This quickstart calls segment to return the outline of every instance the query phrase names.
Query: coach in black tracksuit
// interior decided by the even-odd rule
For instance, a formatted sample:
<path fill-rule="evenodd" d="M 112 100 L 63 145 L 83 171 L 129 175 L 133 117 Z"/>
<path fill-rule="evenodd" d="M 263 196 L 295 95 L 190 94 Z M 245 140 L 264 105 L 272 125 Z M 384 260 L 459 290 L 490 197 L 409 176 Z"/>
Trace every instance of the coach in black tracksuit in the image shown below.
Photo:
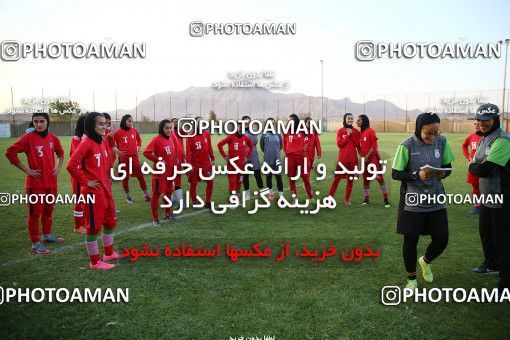
<path fill-rule="evenodd" d="M 480 178 L 480 192 L 483 197 L 503 194 L 503 203 L 485 201 L 481 206 L 479 217 L 479 230 L 485 259 L 481 266 L 472 270 L 478 273 L 488 273 L 499 270 L 500 281 L 498 285 L 500 289 L 510 288 L 510 136 L 500 128 L 499 108 L 492 104 L 483 104 L 477 111 L 476 119 L 480 122 L 480 129 L 484 137 L 480 142 L 474 157 L 474 161 L 469 167 L 469 171 Z"/>

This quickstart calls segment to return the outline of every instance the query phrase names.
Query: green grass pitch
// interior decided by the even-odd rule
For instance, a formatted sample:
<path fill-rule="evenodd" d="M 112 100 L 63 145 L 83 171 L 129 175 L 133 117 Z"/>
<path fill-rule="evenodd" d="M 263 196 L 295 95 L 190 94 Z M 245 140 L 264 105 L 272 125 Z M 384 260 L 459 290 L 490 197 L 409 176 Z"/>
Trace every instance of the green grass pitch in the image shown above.
<path fill-rule="evenodd" d="M 220 216 L 203 211 L 185 210 L 177 223 L 164 223 L 161 229 L 152 228 L 150 210 L 135 179 L 129 180 L 134 204 L 125 203 L 120 183 L 112 184 L 119 213 L 115 242 L 117 249 L 127 246 L 192 244 L 212 246 L 218 243 L 246 247 L 258 242 L 278 249 L 280 242 L 287 242 L 294 248 L 298 246 L 325 247 L 332 243 L 341 246 L 373 244 L 382 249 L 379 261 L 363 261 L 356 264 L 330 259 L 321 263 L 290 258 L 278 263 L 274 260 L 250 258 L 232 262 L 225 256 L 218 258 L 144 258 L 132 263 L 125 260 L 117 261 L 117 267 L 107 273 L 88 270 L 88 258 L 83 245 L 83 236 L 73 232 L 72 206 L 55 206 L 53 232 L 66 238 L 64 244 L 49 246 L 55 252 L 46 256 L 31 255 L 26 223 L 27 209 L 22 205 L 0 207 L 0 286 L 5 287 L 130 288 L 130 302 L 114 304 L 3 303 L 0 307 L 0 338 L 26 338 L 41 337 L 64 338 L 162 338 L 226 339 L 230 337 L 275 335 L 277 339 L 380 338 L 501 338 L 508 337 L 510 310 L 507 304 L 445 303 L 408 303 L 397 306 L 384 306 L 380 300 L 380 289 L 387 285 L 404 286 L 406 279 L 401 252 L 402 238 L 395 230 L 399 183 L 391 180 L 390 161 L 385 177 L 393 207 L 384 208 L 377 182 L 372 183 L 370 206 L 362 206 L 362 181 L 355 181 L 350 208 L 342 204 L 345 181 L 340 184 L 336 197 L 340 204 L 333 210 L 324 210 L 314 216 L 301 215 L 295 210 L 281 210 L 274 207 L 249 216 L 244 209 L 231 210 Z M 470 270 L 482 261 L 477 218 L 467 214 L 471 206 L 448 206 L 450 240 L 448 248 L 433 264 L 435 282 L 426 285 L 419 272 L 419 287 L 496 287 L 497 277 L 475 275 Z M 454 173 L 443 182 L 447 193 L 469 193 L 471 189 L 466 182 L 467 163 L 460 150 L 465 134 L 448 134 L 448 139 L 455 153 Z M 14 139 L 0 139 L 0 192 L 24 192 L 24 174 L 10 164 L 3 154 Z M 379 147 L 383 158 L 391 159 L 399 143 L 410 135 L 402 133 L 379 133 Z M 315 161 L 325 163 L 331 173 L 337 157 L 334 132 L 322 135 L 323 158 Z M 227 182 L 223 177 L 215 180 L 213 201 L 226 200 Z M 69 175 L 64 168 L 59 177 L 58 193 L 72 193 Z M 331 181 L 313 181 L 314 190 L 326 195 Z M 63 136 L 61 140 L 67 162 L 71 136 Z M 423 236 L 417 253 L 422 254 L 430 239 Z M 153 135 L 142 135 L 144 147 Z M 199 194 L 204 195 L 205 185 L 199 184 Z M 302 197 L 304 193 L 301 181 L 298 190 Z M 288 194 L 288 182 L 285 178 L 285 187 Z M 215 148 L 216 159 L 221 158 Z M 182 187 L 188 188 L 187 180 Z"/>

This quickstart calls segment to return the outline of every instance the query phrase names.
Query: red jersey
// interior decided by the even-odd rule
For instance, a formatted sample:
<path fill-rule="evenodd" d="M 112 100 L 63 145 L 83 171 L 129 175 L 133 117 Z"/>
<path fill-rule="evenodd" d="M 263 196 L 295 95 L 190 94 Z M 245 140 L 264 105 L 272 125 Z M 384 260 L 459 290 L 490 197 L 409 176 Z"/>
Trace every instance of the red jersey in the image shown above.
<path fill-rule="evenodd" d="M 120 151 L 126 151 L 126 156 L 130 156 L 137 155 L 138 151 L 141 146 L 141 140 L 140 136 L 138 132 L 135 128 L 131 128 L 128 130 L 123 130 L 121 127 L 114 132 L 114 136 L 115 143 Z"/>
<path fill-rule="evenodd" d="M 239 166 L 244 166 L 246 160 L 253 150 L 254 146 L 250 138 L 246 135 L 240 136 L 236 134 L 232 134 L 225 137 L 217 144 L 220 154 L 225 158 L 228 156 L 229 158 L 240 157 L 235 163 Z M 224 144 L 228 144 L 228 155 L 227 155 L 223 149 Z"/>
<path fill-rule="evenodd" d="M 307 149 L 306 154 L 307 158 L 313 161 L 315 158 L 316 152 L 317 150 L 317 154 L 320 158 L 322 152 L 321 150 L 321 146 L 319 138 L 319 135 L 315 132 L 312 133 L 304 136 L 304 144 L 307 145 Z"/>
<path fill-rule="evenodd" d="M 375 156 L 378 152 L 378 147 L 376 134 L 374 130 L 372 128 L 368 127 L 360 134 L 360 140 L 359 149 L 362 156 L 365 157 L 372 148 L 375 151 L 371 154 Z"/>
<path fill-rule="evenodd" d="M 346 128 L 340 128 L 337 133 L 337 145 L 339 148 L 338 161 L 342 163 L 358 163 L 358 157 L 357 150 L 359 149 L 360 137 L 360 133 L 356 128 L 351 128 L 352 132 L 353 133 L 349 134 Z"/>
<path fill-rule="evenodd" d="M 467 137 L 462 145 L 462 151 L 464 155 L 465 158 L 469 160 L 471 157 L 471 160 L 474 156 L 476 152 L 477 146 L 481 139 L 483 139 L 483 136 L 476 134 L 478 133 L 473 133 Z M 471 148 L 470 150 L 467 148 Z"/>
<path fill-rule="evenodd" d="M 304 133 L 301 132 L 297 134 L 284 134 L 283 139 L 283 149 L 286 155 L 291 154 L 302 154 L 304 153 L 305 137 Z"/>
<path fill-rule="evenodd" d="M 54 153 L 59 158 L 64 158 L 64 153 L 60 141 L 56 136 L 49 132 L 46 137 L 42 137 L 35 131 L 25 134 L 6 150 L 6 156 L 13 165 L 21 163 L 18 157 L 18 153 L 24 153 L 27 155 L 28 167 L 34 170 L 40 170 L 40 176 L 36 178 L 31 176 L 26 176 L 26 188 L 48 188 L 57 186 L 57 178 L 53 173 L 55 166 L 55 162 Z"/>
<path fill-rule="evenodd" d="M 176 155 L 176 160 L 177 164 L 181 164 L 185 161 L 184 156 L 184 149 L 183 138 L 174 133 L 173 132 L 170 136 L 170 137 L 173 141 L 175 149 Z"/>
<path fill-rule="evenodd" d="M 82 138 L 75 135 L 75 136 L 72 137 L 70 149 L 70 155 L 71 157 L 81 142 Z"/>
<path fill-rule="evenodd" d="M 90 138 L 83 138 L 82 141 L 71 157 L 67 164 L 66 168 L 74 179 L 79 182 L 86 191 L 86 193 L 97 193 L 104 189 L 107 194 L 111 196 L 110 176 L 109 172 L 113 159 L 107 142 L 103 139 L 98 143 Z M 100 181 L 101 187 L 97 189 L 88 187 L 88 182 L 92 180 Z"/>
<path fill-rule="evenodd" d="M 176 164 L 176 157 L 177 155 L 176 146 L 174 143 L 174 139 L 170 137 L 166 138 L 159 134 L 151 140 L 151 142 L 144 148 L 143 154 L 146 158 L 154 162 L 154 168 L 156 171 L 156 162 L 158 162 L 160 156 L 165 164 L 165 174 L 153 174 L 153 177 L 157 179 L 163 179 L 174 174 L 174 167 Z"/>
<path fill-rule="evenodd" d="M 176 139 L 179 143 L 180 146 L 183 151 L 184 149 L 184 138 L 180 136 L 182 135 L 180 134 L 175 131 L 172 134 L 172 136 L 176 138 Z"/>
<path fill-rule="evenodd" d="M 215 159 L 212 147 L 210 134 L 206 130 L 202 134 L 198 134 L 192 137 L 186 138 L 186 160 L 194 166 L 210 166 L 212 161 Z"/>

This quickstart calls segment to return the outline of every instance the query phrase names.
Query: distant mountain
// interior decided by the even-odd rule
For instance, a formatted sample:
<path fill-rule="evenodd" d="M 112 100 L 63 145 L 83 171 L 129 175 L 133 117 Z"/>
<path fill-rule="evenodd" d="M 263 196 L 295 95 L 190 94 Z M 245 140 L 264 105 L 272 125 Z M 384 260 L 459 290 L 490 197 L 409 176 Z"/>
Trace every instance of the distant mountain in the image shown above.
<path fill-rule="evenodd" d="M 116 110 L 118 119 L 127 112 L 141 120 L 143 116 L 153 121 L 155 115 L 156 121 L 170 117 L 194 117 L 199 115 L 206 117 L 210 111 L 214 110 L 218 118 L 238 119 L 245 115 L 249 115 L 253 118 L 284 117 L 291 113 L 298 113 L 312 112 L 312 119 L 319 119 L 321 111 L 321 97 L 308 96 L 298 93 L 288 94 L 272 92 L 263 88 L 224 88 L 219 90 L 211 87 L 190 87 L 182 91 L 158 93 L 140 101 L 136 108 Z M 353 102 L 349 98 L 339 99 L 324 98 L 323 103 L 324 118 L 330 120 L 339 120 L 345 112 L 351 112 L 356 115 L 365 113 L 372 119 L 383 120 L 386 113 L 386 120 L 405 119 L 406 111 L 391 102 L 379 99 L 362 103 Z M 422 112 L 416 109 L 408 111 L 408 119 L 413 119 Z M 0 117 L 0 121 L 12 121 L 12 115 L 3 113 Z M 103 112 L 108 112 L 115 118 L 115 109 L 106 110 L 98 108 Z M 15 118 L 19 120 L 25 120 L 21 113 Z M 26 115 L 28 120 L 30 115 Z"/>
<path fill-rule="evenodd" d="M 118 110 L 118 116 L 129 113 L 133 115 L 137 112 L 139 120 L 143 115 L 152 120 L 155 112 L 156 120 L 172 116 L 180 117 L 185 116 L 193 117 L 198 115 L 205 116 L 213 109 L 218 117 L 234 119 L 249 114 L 252 118 L 283 117 L 291 113 L 298 113 L 311 112 L 314 119 L 318 119 L 321 111 L 321 97 L 307 96 L 299 93 L 289 94 L 271 92 L 262 88 L 226 88 L 218 90 L 214 88 L 204 87 L 190 87 L 182 91 L 158 93 L 139 102 L 137 107 L 129 110 Z M 364 103 L 356 103 L 347 98 L 339 100 L 324 98 L 324 118 L 337 120 L 342 117 L 345 112 L 351 112 L 355 115 L 365 113 L 372 119 L 384 119 L 384 113 L 386 110 L 386 119 L 404 119 L 406 111 L 392 103 L 380 99 Z M 413 119 L 422 112 L 416 109 L 408 111 L 409 119 Z"/>

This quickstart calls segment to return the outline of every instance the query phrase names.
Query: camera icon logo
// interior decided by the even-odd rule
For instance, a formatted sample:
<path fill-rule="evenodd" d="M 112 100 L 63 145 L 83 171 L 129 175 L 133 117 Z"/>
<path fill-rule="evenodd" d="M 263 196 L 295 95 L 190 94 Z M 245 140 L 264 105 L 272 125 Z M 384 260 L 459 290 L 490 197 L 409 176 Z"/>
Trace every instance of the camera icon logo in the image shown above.
<path fill-rule="evenodd" d="M 11 197 L 10 193 L 0 193 L 0 206 L 9 206 L 11 202 Z"/>
<path fill-rule="evenodd" d="M 382 288 L 381 293 L 381 300 L 382 304 L 388 306 L 392 306 L 399 305 L 401 302 L 401 291 L 400 287 L 396 286 L 386 286 Z"/>
<path fill-rule="evenodd" d="M 177 132 L 180 138 L 187 138 L 194 137 L 197 133 L 197 127 L 198 129 L 197 123 L 194 118 L 182 118 L 178 120 L 177 128 Z"/>
<path fill-rule="evenodd" d="M 357 60 L 362 61 L 370 61 L 374 60 L 376 55 L 375 51 L 376 47 L 374 42 L 370 40 L 361 40 L 356 43 L 355 48 L 355 56 Z"/>
<path fill-rule="evenodd" d="M 405 205 L 408 206 L 418 206 L 419 201 L 419 197 L 418 193 L 406 193 L 405 198 Z"/>
<path fill-rule="evenodd" d="M 3 41 L 0 45 L 0 58 L 5 61 L 15 61 L 19 60 L 21 55 L 20 50 L 20 45 L 17 41 L 9 40 L 5 40 L 7 41 Z"/>
<path fill-rule="evenodd" d="M 190 23 L 190 35 L 193 37 L 200 37 L 204 35 L 205 33 L 204 27 L 204 23 L 200 21 L 195 21 Z"/>

